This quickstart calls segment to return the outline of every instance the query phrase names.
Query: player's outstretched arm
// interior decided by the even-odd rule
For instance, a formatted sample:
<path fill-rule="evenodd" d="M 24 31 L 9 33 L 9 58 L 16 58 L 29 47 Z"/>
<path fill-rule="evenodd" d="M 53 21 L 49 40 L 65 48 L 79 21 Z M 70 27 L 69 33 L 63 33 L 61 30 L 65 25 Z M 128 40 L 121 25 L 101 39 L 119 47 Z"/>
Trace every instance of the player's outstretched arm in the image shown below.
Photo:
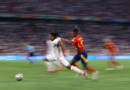
<path fill-rule="evenodd" d="M 65 57 L 65 48 L 64 44 L 60 41 L 59 40 L 58 45 L 61 46 L 62 52 L 64 55 Z"/>
<path fill-rule="evenodd" d="M 62 38 L 61 41 L 67 44 L 73 45 L 71 41 L 66 39 Z"/>

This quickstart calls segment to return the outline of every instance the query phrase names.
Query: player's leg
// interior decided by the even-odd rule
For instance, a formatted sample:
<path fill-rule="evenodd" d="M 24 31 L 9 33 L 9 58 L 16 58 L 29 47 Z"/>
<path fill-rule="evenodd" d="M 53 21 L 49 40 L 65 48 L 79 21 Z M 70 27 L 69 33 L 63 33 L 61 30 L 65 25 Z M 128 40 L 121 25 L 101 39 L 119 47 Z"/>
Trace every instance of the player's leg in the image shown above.
<path fill-rule="evenodd" d="M 80 60 L 79 55 L 80 54 L 76 54 L 73 59 L 70 63 L 70 65 L 72 65 L 80 69 L 80 67 L 77 67 L 79 66 L 75 63 Z M 79 73 L 74 77 L 78 77 L 82 74 Z"/>
<path fill-rule="evenodd" d="M 33 55 L 30 53 L 29 53 L 26 58 L 26 59 L 30 61 L 30 65 L 31 64 L 34 62 L 29 58 Z"/>
<path fill-rule="evenodd" d="M 59 57 L 59 62 L 64 66 L 73 71 L 83 75 L 86 79 L 87 78 L 87 74 L 85 70 L 84 71 L 72 65 L 70 65 L 68 61 L 64 59 L 66 58 L 62 57 L 60 59 Z"/>
<path fill-rule="evenodd" d="M 52 63 L 58 66 L 58 70 L 62 70 L 63 68 L 63 66 L 56 60 L 51 61 L 54 62 Z"/>
<path fill-rule="evenodd" d="M 71 63 L 70 64 L 80 69 L 82 69 L 75 63 L 80 60 L 73 59 Z M 78 77 L 82 74 L 78 73 L 78 74 L 74 76 L 77 77 Z"/>
<path fill-rule="evenodd" d="M 58 62 L 60 61 L 57 61 L 54 54 L 50 54 L 51 56 L 51 58 L 49 59 L 53 64 L 54 65 L 58 66 L 58 70 L 62 70 L 63 68 L 63 66 Z"/>
<path fill-rule="evenodd" d="M 78 68 L 79 68 L 77 64 L 75 63 L 80 60 L 79 55 L 80 54 L 76 54 L 73 59 L 70 63 L 70 65 L 72 65 Z"/>
<path fill-rule="evenodd" d="M 109 59 L 110 58 L 107 62 L 107 68 L 104 70 L 114 70 L 115 68 L 114 69 L 114 64 L 113 63 L 115 62 L 112 62 L 114 58 L 113 56 L 109 55 Z"/>
<path fill-rule="evenodd" d="M 120 64 L 120 63 L 116 61 L 114 57 L 115 57 L 115 54 L 111 54 L 110 61 L 112 64 L 116 66 L 117 70 L 120 70 L 124 68 L 124 66 Z"/>
<path fill-rule="evenodd" d="M 98 79 L 99 77 L 99 71 L 98 71 L 93 68 L 89 66 L 88 66 L 87 53 L 85 50 L 81 55 L 80 53 L 80 59 L 85 69 L 92 74 L 92 79 L 95 80 L 93 79 Z"/>
<path fill-rule="evenodd" d="M 43 60 L 43 61 L 47 67 L 47 70 L 45 71 L 50 72 L 56 72 L 57 70 L 55 66 L 49 61 L 49 57 L 51 60 L 51 56 L 49 55 L 47 55 Z"/>
<path fill-rule="evenodd" d="M 41 62 L 38 60 L 37 59 L 34 53 L 32 53 L 31 56 L 33 59 L 33 64 L 36 65 L 41 65 Z"/>

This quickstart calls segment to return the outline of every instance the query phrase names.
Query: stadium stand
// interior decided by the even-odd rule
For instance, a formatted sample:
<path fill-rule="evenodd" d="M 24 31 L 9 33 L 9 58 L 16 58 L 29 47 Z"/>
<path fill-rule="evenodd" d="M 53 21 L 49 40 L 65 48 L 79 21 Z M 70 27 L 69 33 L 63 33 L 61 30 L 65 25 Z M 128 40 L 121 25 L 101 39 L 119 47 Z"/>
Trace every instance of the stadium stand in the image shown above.
<path fill-rule="evenodd" d="M 130 4 L 129 6 L 130 1 L 128 0 L 0 0 L 0 13 L 18 14 L 26 14 L 43 15 L 52 15 L 69 16 L 83 16 L 92 17 L 113 18 L 117 18 L 124 19 L 122 18 L 129 19 L 130 19 L 130 11 L 129 13 Z"/>
<path fill-rule="evenodd" d="M 37 53 L 37 54 L 41 55 L 45 54 L 46 49 L 45 40 L 49 39 L 48 38 L 48 34 L 52 31 L 57 31 L 60 33 L 61 37 L 66 38 L 71 40 L 71 37 L 67 36 L 66 33 L 68 31 L 72 31 L 74 27 L 74 25 L 70 26 L 67 26 L 67 27 L 63 25 L 61 26 L 50 25 L 40 26 L 29 26 L 25 23 L 17 25 L 15 23 L 14 25 L 0 24 L 0 39 L 1 45 L 6 46 L 4 47 L 9 48 L 2 51 L 5 53 L 23 53 L 24 51 L 24 49 L 23 44 L 27 42 L 30 43 L 35 46 Z M 94 22 L 93 24 L 92 22 L 91 25 L 86 27 L 87 26 L 84 26 L 80 27 L 81 31 L 83 31 L 79 34 L 83 35 L 84 39 L 85 48 L 88 52 L 90 54 L 104 54 L 103 49 L 103 38 L 107 36 L 111 37 L 117 44 L 120 49 L 120 53 L 122 53 L 129 54 L 130 44 L 130 39 L 128 34 L 130 33 L 130 27 L 121 26 L 119 25 L 99 26 L 95 26 Z M 68 46 L 68 47 L 71 51 L 75 50 L 73 46 Z"/>

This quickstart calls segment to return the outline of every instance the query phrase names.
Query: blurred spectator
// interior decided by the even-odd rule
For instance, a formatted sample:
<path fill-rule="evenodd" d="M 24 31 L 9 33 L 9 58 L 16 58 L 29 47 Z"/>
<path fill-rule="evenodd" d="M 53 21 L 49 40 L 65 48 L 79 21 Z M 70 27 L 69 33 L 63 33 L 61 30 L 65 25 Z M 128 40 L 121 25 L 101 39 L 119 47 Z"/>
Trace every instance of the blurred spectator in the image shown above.
<path fill-rule="evenodd" d="M 28 14 L 45 15 L 53 15 L 70 16 L 80 16 L 93 17 L 110 18 L 123 18 L 130 19 L 130 10 L 129 12 L 130 4 L 130 0 L 0 0 L 0 13 L 4 13 L 19 14 Z"/>
<path fill-rule="evenodd" d="M 60 33 L 61 37 L 66 38 L 71 40 L 72 38 L 66 35 L 67 30 L 68 31 L 72 31 L 74 27 L 74 25 L 70 26 L 52 26 L 48 25 L 42 26 L 35 26 L 30 24 L 30 25 L 24 23 L 20 25 L 0 25 L 0 39 L 1 45 L 3 45 L 7 47 L 9 49 L 5 49 L 4 52 L 7 53 L 24 53 L 24 49 L 23 44 L 27 42 L 31 43 L 34 47 L 35 46 L 37 54 L 41 55 L 45 54 L 46 49 L 45 40 L 49 39 L 48 38 L 48 34 L 53 31 L 56 30 Z M 130 40 L 129 36 L 130 32 L 130 28 L 128 27 L 123 26 L 119 25 L 109 25 L 109 27 L 106 25 L 99 27 L 91 27 L 91 26 L 96 24 L 92 23 L 91 24 L 89 27 L 85 27 L 85 26 L 80 27 L 81 31 L 81 33 L 79 34 L 83 35 L 84 39 L 84 46 L 86 50 L 87 50 L 89 54 L 104 54 L 103 49 L 103 41 L 101 40 L 107 36 L 111 37 L 113 40 L 118 46 L 120 50 L 120 54 L 121 53 L 129 54 L 130 44 Z M 74 51 L 74 47 L 72 46 L 65 46 L 72 52 Z"/>

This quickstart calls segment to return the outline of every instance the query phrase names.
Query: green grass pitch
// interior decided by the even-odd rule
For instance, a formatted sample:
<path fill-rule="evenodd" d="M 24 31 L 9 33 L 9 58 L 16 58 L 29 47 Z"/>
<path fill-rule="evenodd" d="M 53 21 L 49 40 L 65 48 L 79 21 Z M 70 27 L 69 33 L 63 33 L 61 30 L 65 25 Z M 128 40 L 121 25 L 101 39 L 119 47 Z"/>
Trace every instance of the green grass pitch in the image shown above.
<path fill-rule="evenodd" d="M 20 60 L 22 61 L 0 61 L 0 90 L 129 90 L 130 88 L 130 60 L 118 60 L 118 61 L 125 66 L 124 70 L 119 70 L 107 71 L 103 70 L 106 68 L 106 60 L 89 60 L 89 65 L 100 71 L 100 78 L 97 80 L 91 80 L 91 74 L 88 74 L 88 78 L 86 79 L 85 79 L 81 76 L 77 78 L 75 78 L 73 77 L 77 74 L 75 72 L 68 70 L 65 68 L 61 71 L 59 71 L 53 74 L 45 74 L 46 67 L 45 66 L 41 60 L 42 64 L 42 65 L 35 66 L 33 65 L 29 65 L 29 61 L 24 61 Z M 14 77 L 14 75 L 20 73 L 21 73 L 25 76 L 24 77 L 22 81 L 16 81 Z M 81 66 L 81 63 L 80 62 L 77 64 Z"/>

